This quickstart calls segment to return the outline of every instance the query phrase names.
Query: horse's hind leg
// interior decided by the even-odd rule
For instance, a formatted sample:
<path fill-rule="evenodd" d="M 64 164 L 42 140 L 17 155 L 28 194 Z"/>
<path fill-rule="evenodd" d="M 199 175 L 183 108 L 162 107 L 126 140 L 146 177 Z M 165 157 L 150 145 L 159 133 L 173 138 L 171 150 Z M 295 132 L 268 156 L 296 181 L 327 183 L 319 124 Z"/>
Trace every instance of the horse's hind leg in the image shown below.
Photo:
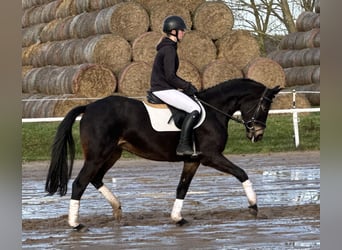
<path fill-rule="evenodd" d="M 183 202 L 190 185 L 191 182 L 198 168 L 199 164 L 199 162 L 184 162 L 184 164 L 182 172 L 176 193 L 176 199 L 172 210 L 171 215 L 172 220 L 176 222 L 176 224 L 180 226 L 188 222 L 181 216 L 181 211 L 183 206 Z"/>
<path fill-rule="evenodd" d="M 117 197 L 113 194 L 110 190 L 103 182 L 103 178 L 106 173 L 114 164 L 121 156 L 122 150 L 120 149 L 112 155 L 112 158 L 103 165 L 91 182 L 105 198 L 110 204 L 112 206 L 113 210 L 113 214 L 114 218 L 118 221 L 120 221 L 122 217 L 122 213 L 121 204 Z"/>

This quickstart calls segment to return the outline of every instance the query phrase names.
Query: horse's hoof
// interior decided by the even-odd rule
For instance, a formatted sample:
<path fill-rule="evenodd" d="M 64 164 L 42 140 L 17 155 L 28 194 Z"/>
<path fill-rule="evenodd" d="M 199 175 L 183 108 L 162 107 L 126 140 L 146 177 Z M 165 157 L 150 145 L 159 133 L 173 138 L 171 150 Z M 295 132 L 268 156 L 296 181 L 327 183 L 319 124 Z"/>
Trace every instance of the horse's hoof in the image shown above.
<path fill-rule="evenodd" d="M 119 222 L 121 221 L 122 217 L 122 211 L 121 207 L 115 210 L 113 210 L 113 215 L 115 220 Z"/>
<path fill-rule="evenodd" d="M 86 225 L 80 224 L 78 226 L 74 227 L 73 228 L 74 231 L 80 232 L 84 232 L 88 231 L 88 227 L 84 226 Z"/>
<path fill-rule="evenodd" d="M 258 212 L 258 208 L 257 204 L 255 204 L 248 207 L 249 209 L 249 211 L 253 216 L 257 216 Z"/>
<path fill-rule="evenodd" d="M 179 221 L 177 222 L 176 223 L 177 226 L 182 226 L 188 223 L 188 221 L 183 218 Z"/>

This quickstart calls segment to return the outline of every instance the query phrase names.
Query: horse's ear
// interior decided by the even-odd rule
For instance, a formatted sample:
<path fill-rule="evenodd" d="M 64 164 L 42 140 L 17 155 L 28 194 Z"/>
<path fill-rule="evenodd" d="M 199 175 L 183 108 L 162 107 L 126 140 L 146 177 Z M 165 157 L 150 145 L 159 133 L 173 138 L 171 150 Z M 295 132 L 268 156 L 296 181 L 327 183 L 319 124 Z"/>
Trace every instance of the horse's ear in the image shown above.
<path fill-rule="evenodd" d="M 280 87 L 280 85 L 279 85 L 275 86 L 275 87 L 271 89 L 274 95 L 278 94 L 283 88 Z"/>

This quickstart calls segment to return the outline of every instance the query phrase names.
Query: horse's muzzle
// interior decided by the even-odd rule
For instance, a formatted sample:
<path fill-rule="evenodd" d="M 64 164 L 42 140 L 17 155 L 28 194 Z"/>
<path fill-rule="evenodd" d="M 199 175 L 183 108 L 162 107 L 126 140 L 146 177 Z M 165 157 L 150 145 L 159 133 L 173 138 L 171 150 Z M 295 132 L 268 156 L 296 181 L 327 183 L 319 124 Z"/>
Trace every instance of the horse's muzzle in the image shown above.
<path fill-rule="evenodd" d="M 246 134 L 247 138 L 253 142 L 253 143 L 258 141 L 262 140 L 264 132 L 264 127 L 260 126 L 255 126 L 252 128 L 247 130 Z"/>

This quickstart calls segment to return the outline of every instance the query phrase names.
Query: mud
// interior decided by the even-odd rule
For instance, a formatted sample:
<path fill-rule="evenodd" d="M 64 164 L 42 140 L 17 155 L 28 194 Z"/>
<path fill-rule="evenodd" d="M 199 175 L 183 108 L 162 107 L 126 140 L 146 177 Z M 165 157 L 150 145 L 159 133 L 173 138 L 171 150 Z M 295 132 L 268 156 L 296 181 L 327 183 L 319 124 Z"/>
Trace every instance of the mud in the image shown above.
<path fill-rule="evenodd" d="M 22 249 L 194 249 L 320 249 L 320 160 L 318 151 L 313 152 L 300 152 L 228 156 L 229 159 L 241 167 L 248 173 L 258 197 L 259 213 L 257 217 L 252 216 L 248 210 L 247 200 L 241 185 L 234 177 L 204 166 L 200 167 L 194 178 L 184 203 L 182 214 L 189 223 L 181 227 L 174 225 L 170 218 L 170 214 L 175 196 L 175 191 L 182 168 L 182 163 L 154 162 L 141 159 L 121 160 L 105 175 L 104 182 L 119 198 L 123 207 L 123 218 L 120 223 L 113 219 L 111 207 L 94 187 L 88 186 L 81 202 L 80 222 L 90 227 L 87 232 L 79 233 L 70 229 L 67 223 L 67 216 L 72 180 L 77 174 L 83 162 L 77 160 L 69 186 L 68 194 L 64 197 L 54 196 L 45 196 L 44 186 L 48 163 L 44 162 L 24 163 L 22 171 Z"/>

